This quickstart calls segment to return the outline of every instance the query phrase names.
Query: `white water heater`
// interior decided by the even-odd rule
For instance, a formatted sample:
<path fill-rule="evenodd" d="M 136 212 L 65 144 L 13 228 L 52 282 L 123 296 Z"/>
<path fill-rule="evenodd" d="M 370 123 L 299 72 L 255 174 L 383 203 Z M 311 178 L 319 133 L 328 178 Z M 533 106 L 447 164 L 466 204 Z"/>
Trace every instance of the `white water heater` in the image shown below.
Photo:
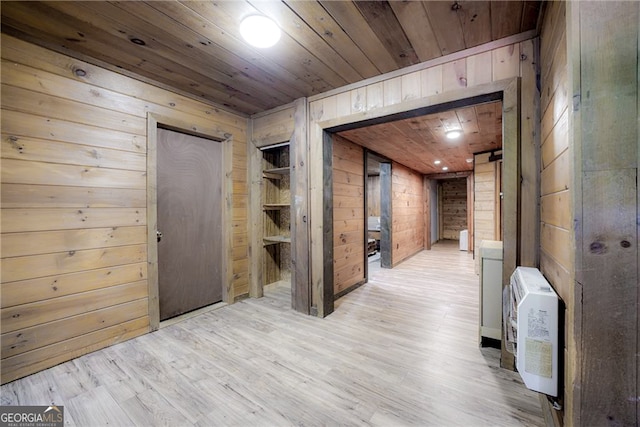
<path fill-rule="evenodd" d="M 558 378 L 559 372 L 558 359 L 559 353 L 558 334 L 559 300 L 557 294 L 538 269 L 527 267 L 517 267 L 511 277 L 510 284 L 509 313 L 506 332 L 508 341 L 514 344 L 514 353 L 516 357 L 516 366 L 526 386 L 530 389 L 552 396 L 557 397 L 558 393 Z"/>

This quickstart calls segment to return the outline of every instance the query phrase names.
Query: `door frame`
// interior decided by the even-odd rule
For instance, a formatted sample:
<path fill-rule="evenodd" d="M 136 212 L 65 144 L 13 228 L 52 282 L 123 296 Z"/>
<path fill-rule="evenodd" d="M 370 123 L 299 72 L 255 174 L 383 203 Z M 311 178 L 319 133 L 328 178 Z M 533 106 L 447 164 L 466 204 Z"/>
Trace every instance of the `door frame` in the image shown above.
<path fill-rule="evenodd" d="M 323 152 L 332 142 L 332 133 L 449 109 L 476 104 L 484 99 L 491 101 L 502 99 L 503 105 L 503 157 L 507 166 L 503 176 L 503 191 L 505 195 L 503 203 L 504 260 L 503 283 L 509 283 L 509 277 L 518 264 L 521 250 L 520 219 L 519 211 L 521 188 L 520 176 L 521 148 L 520 122 L 521 98 L 520 93 L 521 77 L 510 78 L 455 91 L 442 93 L 381 108 L 325 120 L 310 121 L 309 132 L 310 159 L 327 159 Z M 311 226 L 311 250 L 310 269 L 312 293 L 312 314 L 323 318 L 332 313 L 334 309 L 332 274 L 331 249 L 332 229 L 324 203 L 331 199 L 331 181 L 323 161 L 313 161 L 310 167 L 310 216 L 313 223 L 325 226 Z M 502 356 L 506 361 L 503 366 L 513 365 L 513 357 L 503 347 Z"/>
<path fill-rule="evenodd" d="M 222 294 L 223 302 L 228 303 L 233 280 L 232 196 L 233 192 L 232 171 L 233 135 L 214 127 L 198 127 L 186 121 L 154 113 L 148 112 L 147 117 L 147 258 L 148 303 L 150 331 L 158 330 L 160 323 L 158 273 L 157 220 L 157 132 L 158 128 L 163 128 L 194 136 L 206 138 L 222 144 L 223 157 L 222 164 L 224 169 L 222 186 L 224 205 L 222 212 L 222 231 L 224 243 L 224 249 L 222 253 L 223 279 Z"/>

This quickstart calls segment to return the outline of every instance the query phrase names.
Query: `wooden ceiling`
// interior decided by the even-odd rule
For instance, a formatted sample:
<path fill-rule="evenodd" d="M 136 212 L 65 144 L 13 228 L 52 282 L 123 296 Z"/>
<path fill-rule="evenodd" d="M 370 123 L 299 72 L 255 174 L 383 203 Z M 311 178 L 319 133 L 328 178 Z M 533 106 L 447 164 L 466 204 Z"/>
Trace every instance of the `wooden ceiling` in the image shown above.
<path fill-rule="evenodd" d="M 234 111 L 251 114 L 286 104 L 300 97 L 312 95 L 421 62 L 536 28 L 541 5 L 539 1 L 276 1 L 237 0 L 233 1 L 128 1 L 116 2 L 94 1 L 2 1 L 2 31 L 91 62 L 116 68 Z M 272 17 L 284 32 L 277 46 L 267 49 L 252 48 L 243 41 L 237 28 L 242 18 L 251 14 L 262 14 Z"/>
<path fill-rule="evenodd" d="M 500 149 L 502 145 L 502 101 L 497 101 L 443 112 L 340 132 L 339 135 L 351 141 L 424 174 L 432 174 L 471 171 L 474 164 L 466 161 L 473 158 L 474 153 Z M 462 129 L 463 135 L 456 139 L 447 139 L 445 132 L 452 129 Z M 436 164 L 436 159 L 442 163 Z M 443 166 L 449 169 L 443 171 Z"/>

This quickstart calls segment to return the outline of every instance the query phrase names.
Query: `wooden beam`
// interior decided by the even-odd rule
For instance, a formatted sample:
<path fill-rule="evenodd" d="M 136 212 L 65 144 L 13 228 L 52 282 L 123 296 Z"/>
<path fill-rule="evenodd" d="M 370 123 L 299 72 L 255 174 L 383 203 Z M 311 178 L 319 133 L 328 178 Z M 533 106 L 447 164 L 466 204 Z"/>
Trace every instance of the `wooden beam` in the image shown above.
<path fill-rule="evenodd" d="M 580 282 L 581 298 L 575 302 L 581 306 L 574 321 L 581 326 L 581 339 L 578 343 L 580 400 L 577 408 L 581 425 L 612 424 L 638 426 L 638 397 L 638 318 L 640 293 L 638 282 L 638 144 L 638 61 L 640 6 L 637 2 L 595 3 L 579 3 L 574 10 L 579 20 L 580 57 L 572 57 L 572 61 L 579 60 L 579 92 L 574 94 L 573 111 L 580 111 L 580 121 L 573 120 L 574 127 L 579 126 L 580 138 L 572 142 L 580 147 L 580 158 L 576 165 L 576 175 L 581 181 L 580 216 L 575 216 L 580 226 L 576 228 L 576 240 L 581 243 L 577 248 L 576 279 Z"/>
<path fill-rule="evenodd" d="M 310 258 L 308 208 L 308 191 L 309 171 L 307 122 L 308 124 L 307 103 L 305 97 L 294 101 L 294 130 L 290 143 L 291 185 L 291 202 L 292 270 L 291 286 L 292 296 L 292 309 L 306 314 L 310 314 L 311 302 Z"/>
<path fill-rule="evenodd" d="M 425 175 L 425 178 L 430 179 L 436 180 L 440 180 L 460 178 L 464 178 L 472 175 L 472 171 L 463 171 L 461 172 L 455 172 L 441 173 L 431 174 Z"/>
<path fill-rule="evenodd" d="M 320 317 L 325 317 L 334 311 L 334 270 L 333 265 L 334 255 L 333 232 L 333 193 L 332 189 L 333 183 L 333 138 L 331 134 L 323 131 L 322 147 L 323 153 L 322 157 L 323 161 L 323 211 L 322 220 L 323 224 L 322 228 L 323 232 L 323 270 L 322 301 L 318 303 L 322 305 L 322 311 L 318 313 Z"/>
<path fill-rule="evenodd" d="M 510 277 L 518 264 L 520 247 L 519 236 L 519 216 L 520 178 L 520 79 L 513 79 L 503 92 L 503 153 L 504 169 L 502 177 L 503 193 L 503 218 L 502 222 L 503 234 L 503 288 L 509 284 Z M 501 367 L 515 370 L 515 362 L 513 354 L 507 351 L 505 344 L 504 329 L 502 327 L 501 352 Z"/>

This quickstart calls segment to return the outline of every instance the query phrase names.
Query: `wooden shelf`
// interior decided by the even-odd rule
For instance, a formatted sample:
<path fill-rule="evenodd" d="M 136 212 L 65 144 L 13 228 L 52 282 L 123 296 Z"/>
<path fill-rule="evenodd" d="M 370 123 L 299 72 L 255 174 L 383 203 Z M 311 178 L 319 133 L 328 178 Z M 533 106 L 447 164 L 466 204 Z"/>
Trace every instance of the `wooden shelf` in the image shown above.
<path fill-rule="evenodd" d="M 263 238 L 264 244 L 264 246 L 282 243 L 291 243 L 291 238 L 287 236 L 266 236 Z"/>
<path fill-rule="evenodd" d="M 263 206 L 263 210 L 276 210 L 287 209 L 291 208 L 289 203 L 275 203 L 273 204 L 264 204 Z"/>
<path fill-rule="evenodd" d="M 267 169 L 263 170 L 263 176 L 264 178 L 275 179 L 281 179 L 283 175 L 287 175 L 291 172 L 289 167 L 282 167 L 280 168 Z"/>

